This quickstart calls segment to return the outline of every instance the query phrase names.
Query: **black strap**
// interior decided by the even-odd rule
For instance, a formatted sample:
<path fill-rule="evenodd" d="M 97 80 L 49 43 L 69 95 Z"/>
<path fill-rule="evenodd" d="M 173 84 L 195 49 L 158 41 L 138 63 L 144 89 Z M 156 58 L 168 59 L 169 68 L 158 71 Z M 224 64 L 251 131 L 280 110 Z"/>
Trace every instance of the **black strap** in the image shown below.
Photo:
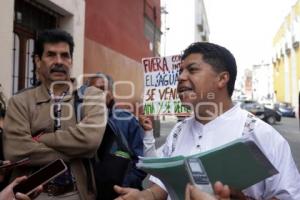
<path fill-rule="evenodd" d="M 92 177 L 93 179 L 91 165 L 91 160 L 86 158 L 83 158 L 82 161 L 87 173 L 87 183 L 88 189 L 89 191 L 93 191 L 93 184 Z M 80 107 L 80 105 L 83 101 L 83 99 L 79 97 L 77 89 L 73 94 L 74 94 L 74 110 L 77 123 L 79 123 L 81 120 L 83 116 L 82 117 L 82 112 L 79 112 L 80 116 L 78 116 L 78 110 Z"/>
<path fill-rule="evenodd" d="M 78 112 L 78 110 L 80 107 L 79 108 L 80 104 L 84 103 L 83 102 L 83 99 L 79 97 L 78 92 L 77 90 L 73 92 L 74 98 L 74 107 L 75 115 L 77 123 L 79 123 L 83 117 L 81 112 Z M 80 115 L 78 118 L 78 113 L 80 113 Z"/>

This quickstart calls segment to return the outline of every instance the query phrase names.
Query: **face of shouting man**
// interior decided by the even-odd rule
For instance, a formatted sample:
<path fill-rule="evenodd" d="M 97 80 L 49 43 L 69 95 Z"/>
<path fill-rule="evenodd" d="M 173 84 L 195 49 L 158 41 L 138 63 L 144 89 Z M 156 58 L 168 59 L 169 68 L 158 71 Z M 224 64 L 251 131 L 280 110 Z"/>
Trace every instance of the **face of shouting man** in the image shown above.
<path fill-rule="evenodd" d="M 199 53 L 192 53 L 183 60 L 181 64 L 179 73 L 177 90 L 180 98 L 183 105 L 187 106 L 194 110 L 196 118 L 209 119 L 215 118 L 222 111 L 217 107 L 221 104 L 227 106 L 228 103 L 223 100 L 228 98 L 228 93 L 226 87 L 229 79 L 229 75 L 227 71 L 221 71 L 219 72 L 214 69 L 214 67 L 203 60 L 203 55 Z M 204 123 L 202 119 L 201 121 Z"/>
<path fill-rule="evenodd" d="M 218 86 L 219 74 L 213 68 L 213 67 L 204 61 L 201 54 L 191 54 L 185 58 L 181 64 L 178 80 L 178 85 L 177 89 L 178 89 L 179 96 L 182 102 L 194 106 L 198 103 L 207 101 L 207 97 L 209 96 L 209 93 L 215 94 L 217 90 Z"/>
<path fill-rule="evenodd" d="M 72 66 L 72 58 L 71 56 L 69 44 L 65 42 L 60 42 L 56 43 L 45 43 L 44 45 L 44 49 L 42 54 L 41 57 L 37 55 L 35 56 L 35 60 L 40 77 L 41 81 L 47 84 L 49 87 L 52 82 L 59 81 L 69 81 L 70 79 L 70 74 Z"/>

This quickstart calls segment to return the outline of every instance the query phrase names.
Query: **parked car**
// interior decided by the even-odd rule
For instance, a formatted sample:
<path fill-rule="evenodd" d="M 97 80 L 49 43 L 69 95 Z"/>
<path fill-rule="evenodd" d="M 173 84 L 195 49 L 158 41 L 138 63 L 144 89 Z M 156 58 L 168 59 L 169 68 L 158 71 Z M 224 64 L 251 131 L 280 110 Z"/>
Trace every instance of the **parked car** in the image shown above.
<path fill-rule="evenodd" d="M 284 102 L 278 102 L 280 103 L 276 103 L 274 106 L 275 110 L 281 113 L 282 116 L 287 117 L 295 117 L 295 112 L 294 108 L 290 103 Z"/>
<path fill-rule="evenodd" d="M 264 101 L 266 102 L 261 102 L 262 104 L 263 105 L 268 108 L 270 109 L 274 109 L 274 105 L 276 105 L 272 102 Z"/>
<path fill-rule="evenodd" d="M 241 108 L 242 108 L 250 112 L 259 118 L 270 124 L 274 124 L 281 121 L 281 113 L 272 109 L 268 108 L 261 104 L 256 101 L 250 100 L 242 100 L 244 101 L 239 101 Z"/>

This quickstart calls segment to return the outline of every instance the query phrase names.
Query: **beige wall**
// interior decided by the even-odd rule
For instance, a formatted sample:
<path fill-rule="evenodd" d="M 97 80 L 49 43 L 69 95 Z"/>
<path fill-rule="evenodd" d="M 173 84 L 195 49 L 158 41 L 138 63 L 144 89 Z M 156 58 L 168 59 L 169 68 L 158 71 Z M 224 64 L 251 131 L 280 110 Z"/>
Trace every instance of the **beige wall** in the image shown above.
<path fill-rule="evenodd" d="M 89 71 L 85 71 L 86 74 L 91 73 L 100 72 L 108 74 L 114 79 L 115 83 L 119 81 L 127 81 L 133 84 L 133 88 L 128 84 L 119 82 L 120 84 L 116 88 L 116 93 L 118 96 L 122 96 L 126 97 L 130 95 L 133 89 L 133 96 L 130 98 L 118 98 L 117 101 L 120 102 L 141 102 L 143 93 L 144 81 L 144 77 L 142 65 L 138 62 L 123 55 L 100 44 L 86 38 L 85 41 L 85 54 L 84 61 L 85 69 L 89 69 Z"/>
<path fill-rule="evenodd" d="M 13 35 L 13 21 L 14 1 L 12 0 L 1 0 L 0 3 L 0 37 L 0 83 L 2 86 L 3 91 L 5 96 L 8 97 L 11 95 L 12 89 L 12 57 Z"/>
<path fill-rule="evenodd" d="M 38 2 L 43 4 L 48 7 L 63 15 L 63 18 L 60 22 L 60 28 L 61 28 L 71 33 L 74 37 L 75 45 L 72 76 L 77 77 L 83 73 L 83 61 L 84 39 L 85 8 L 85 0 L 39 0 Z M 0 82 L 3 86 L 4 94 L 8 97 L 12 95 L 12 73 L 13 67 L 12 60 L 13 32 L 13 24 L 14 2 L 13 0 L 0 0 L 0 42 L 1 46 L 0 51 L 0 66 L 1 64 Z"/>

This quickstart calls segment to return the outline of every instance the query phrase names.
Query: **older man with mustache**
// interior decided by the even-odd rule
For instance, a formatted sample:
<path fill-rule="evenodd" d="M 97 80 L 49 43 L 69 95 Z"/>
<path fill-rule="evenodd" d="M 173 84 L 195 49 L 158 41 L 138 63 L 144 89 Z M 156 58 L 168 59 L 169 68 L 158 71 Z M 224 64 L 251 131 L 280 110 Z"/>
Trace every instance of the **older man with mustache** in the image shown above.
<path fill-rule="evenodd" d="M 37 68 L 41 85 L 37 87 L 28 89 L 12 97 L 9 101 L 6 117 L 4 123 L 4 134 L 3 138 L 4 146 L 4 153 L 6 158 L 12 161 L 16 161 L 26 157 L 30 157 L 30 165 L 20 168 L 16 168 L 13 172 L 13 177 L 24 175 L 28 175 L 53 160 L 61 158 L 67 163 L 68 167 L 67 172 L 61 175 L 48 184 L 44 186 L 44 191 L 37 199 L 51 199 L 84 200 L 95 199 L 94 182 L 90 163 L 87 158 L 92 157 L 98 148 L 102 140 L 106 123 L 106 108 L 104 95 L 102 91 L 94 87 L 87 88 L 83 103 L 81 116 L 82 120 L 77 123 L 74 107 L 75 96 L 70 79 L 70 75 L 72 64 L 72 59 L 74 44 L 72 36 L 66 32 L 61 30 L 48 30 L 40 33 L 35 45 L 35 61 Z"/>

